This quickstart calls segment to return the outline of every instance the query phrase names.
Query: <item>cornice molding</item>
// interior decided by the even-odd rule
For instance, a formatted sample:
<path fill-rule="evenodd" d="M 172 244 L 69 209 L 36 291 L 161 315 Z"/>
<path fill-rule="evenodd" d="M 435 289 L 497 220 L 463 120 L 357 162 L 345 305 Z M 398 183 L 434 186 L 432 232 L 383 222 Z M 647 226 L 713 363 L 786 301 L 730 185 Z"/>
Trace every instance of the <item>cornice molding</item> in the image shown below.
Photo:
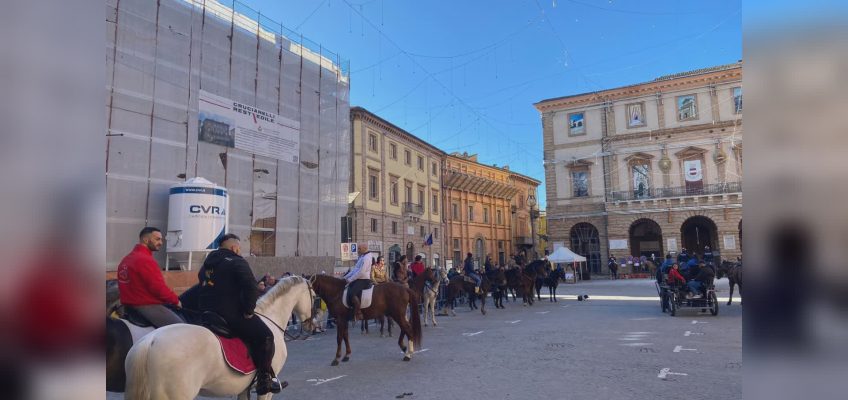
<path fill-rule="evenodd" d="M 742 66 L 739 67 L 697 75 L 649 82 L 595 92 L 545 100 L 534 105 L 539 112 L 545 114 L 556 111 L 605 102 L 614 101 L 666 92 L 691 88 L 704 87 L 714 84 L 737 81 L 742 79 Z"/>

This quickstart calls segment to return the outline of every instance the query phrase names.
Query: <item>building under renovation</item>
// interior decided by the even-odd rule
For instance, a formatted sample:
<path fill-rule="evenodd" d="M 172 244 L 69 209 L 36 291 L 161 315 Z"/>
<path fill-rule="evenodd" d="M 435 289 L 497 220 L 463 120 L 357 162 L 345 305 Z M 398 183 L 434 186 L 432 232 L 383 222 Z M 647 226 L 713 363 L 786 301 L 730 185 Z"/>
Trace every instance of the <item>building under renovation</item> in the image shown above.
<path fill-rule="evenodd" d="M 331 268 L 339 255 L 339 223 L 346 211 L 350 165 L 349 78 L 348 62 L 238 2 L 222 4 L 214 0 L 107 0 L 107 138 L 107 270 L 112 270 L 136 242 L 139 230 L 147 224 L 168 231 L 169 188 L 193 177 L 201 177 L 225 189 L 228 195 L 227 230 L 241 236 L 244 255 L 254 255 L 250 263 L 261 270 L 302 271 L 305 264 L 312 269 Z M 185 259 L 169 258 L 172 267 L 189 268 Z M 156 255 L 161 265 L 166 263 L 164 250 Z M 197 269 L 203 255 L 192 262 Z"/>

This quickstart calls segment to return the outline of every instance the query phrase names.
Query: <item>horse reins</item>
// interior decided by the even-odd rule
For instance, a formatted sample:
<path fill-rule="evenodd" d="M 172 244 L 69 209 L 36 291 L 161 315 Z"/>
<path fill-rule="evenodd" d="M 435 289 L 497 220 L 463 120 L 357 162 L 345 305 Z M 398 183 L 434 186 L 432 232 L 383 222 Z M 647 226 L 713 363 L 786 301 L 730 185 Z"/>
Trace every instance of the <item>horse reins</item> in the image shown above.
<path fill-rule="evenodd" d="M 253 311 L 255 312 L 253 313 L 268 320 L 284 334 L 284 337 L 288 336 L 292 337 L 292 340 L 306 340 L 309 335 L 304 335 L 299 335 L 296 337 L 288 333 L 287 329 L 283 328 L 279 325 L 271 318 L 261 313 Z M 309 319 L 312 320 L 315 318 L 315 314 L 314 299 L 312 285 L 315 276 L 306 281 L 308 289 L 310 296 L 310 315 Z M 301 320 L 301 331 L 303 327 Z M 303 339 L 299 339 L 302 337 L 303 336 Z"/>

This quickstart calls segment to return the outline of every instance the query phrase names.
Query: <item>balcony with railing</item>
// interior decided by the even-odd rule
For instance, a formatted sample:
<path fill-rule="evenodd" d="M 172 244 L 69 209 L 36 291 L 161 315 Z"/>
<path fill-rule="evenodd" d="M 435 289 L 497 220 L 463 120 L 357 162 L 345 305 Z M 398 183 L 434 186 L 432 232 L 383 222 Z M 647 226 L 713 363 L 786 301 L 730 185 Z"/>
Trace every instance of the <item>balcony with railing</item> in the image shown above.
<path fill-rule="evenodd" d="M 415 203 L 408 202 L 404 202 L 403 205 L 403 211 L 405 214 L 422 215 L 424 214 L 424 210 L 423 206 Z"/>
<path fill-rule="evenodd" d="M 532 245 L 533 243 L 532 238 L 528 236 L 516 236 L 514 237 L 515 245 Z"/>
<path fill-rule="evenodd" d="M 705 185 L 701 187 L 680 187 L 658 188 L 647 188 L 642 190 L 614 191 L 610 192 L 609 201 L 617 202 L 620 201 L 634 201 L 676 197 L 699 196 L 725 194 L 738 193 L 742 193 L 742 182 L 725 182 Z"/>

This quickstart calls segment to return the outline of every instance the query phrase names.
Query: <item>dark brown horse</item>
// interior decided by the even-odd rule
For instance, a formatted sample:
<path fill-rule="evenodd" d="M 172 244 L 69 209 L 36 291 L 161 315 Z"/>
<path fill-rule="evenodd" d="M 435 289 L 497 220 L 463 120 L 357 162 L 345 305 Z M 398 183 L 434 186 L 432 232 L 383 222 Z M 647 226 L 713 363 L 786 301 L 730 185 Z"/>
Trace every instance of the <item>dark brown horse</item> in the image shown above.
<path fill-rule="evenodd" d="M 497 308 L 505 308 L 502 301 L 508 297 L 508 280 L 506 274 L 506 270 L 502 267 L 500 267 L 487 273 L 487 277 L 492 285 L 491 291 L 494 303 Z"/>
<path fill-rule="evenodd" d="M 405 354 L 403 360 L 408 362 L 412 358 L 415 343 L 420 344 L 422 335 L 421 322 L 418 307 L 419 299 L 413 290 L 400 284 L 391 282 L 374 286 L 371 305 L 361 310 L 365 320 L 387 316 L 396 322 L 401 330 L 398 340 L 398 345 Z M 337 320 L 337 349 L 335 357 L 331 365 L 336 366 L 340 362 L 342 340 L 345 344 L 346 352 L 342 362 L 350 361 L 351 347 L 349 341 L 349 326 L 347 322 L 353 315 L 353 310 L 344 306 L 342 298 L 346 284 L 345 280 L 326 275 L 316 275 L 309 279 L 311 286 L 315 292 L 327 304 L 328 312 Z M 411 321 L 407 321 L 406 314 L 408 308 L 410 309 Z M 404 345 L 403 340 L 406 335 L 408 339 L 408 346 Z"/>
<path fill-rule="evenodd" d="M 726 305 L 731 305 L 734 290 L 734 286 L 739 285 L 739 294 L 742 295 L 742 265 L 741 261 L 737 262 L 726 261 L 722 261 L 717 269 L 716 274 L 717 278 L 720 279 L 725 275 L 728 277 L 730 289 L 729 299 Z M 742 303 L 740 300 L 740 306 Z"/>
<path fill-rule="evenodd" d="M 514 287 L 517 293 L 522 296 L 524 304 L 532 306 L 535 300 L 533 294 L 537 277 L 543 279 L 548 277 L 548 272 L 545 266 L 549 263 L 545 260 L 535 260 L 522 269 L 517 268 L 507 271 L 507 279 L 511 287 Z"/>
<path fill-rule="evenodd" d="M 485 300 L 489 291 L 491 290 L 491 285 L 485 274 L 481 274 L 480 294 L 475 293 L 475 282 L 470 278 L 466 279 L 466 275 L 456 275 L 451 278 L 447 286 L 447 293 L 446 304 L 450 304 L 451 313 L 454 317 L 456 315 L 454 310 L 455 302 L 461 295 L 466 294 L 468 297 L 469 308 L 473 309 L 476 308 L 476 300 L 478 297 L 481 301 L 481 305 L 480 309 L 482 314 L 485 315 Z"/>
<path fill-rule="evenodd" d="M 529 281 L 525 279 L 521 267 L 514 267 L 504 271 L 507 279 L 507 288 L 513 293 L 513 297 L 518 296 L 522 297 L 525 307 L 528 303 L 528 299 L 526 294 L 532 292 L 532 286 Z M 532 301 L 532 294 L 531 299 Z"/>

